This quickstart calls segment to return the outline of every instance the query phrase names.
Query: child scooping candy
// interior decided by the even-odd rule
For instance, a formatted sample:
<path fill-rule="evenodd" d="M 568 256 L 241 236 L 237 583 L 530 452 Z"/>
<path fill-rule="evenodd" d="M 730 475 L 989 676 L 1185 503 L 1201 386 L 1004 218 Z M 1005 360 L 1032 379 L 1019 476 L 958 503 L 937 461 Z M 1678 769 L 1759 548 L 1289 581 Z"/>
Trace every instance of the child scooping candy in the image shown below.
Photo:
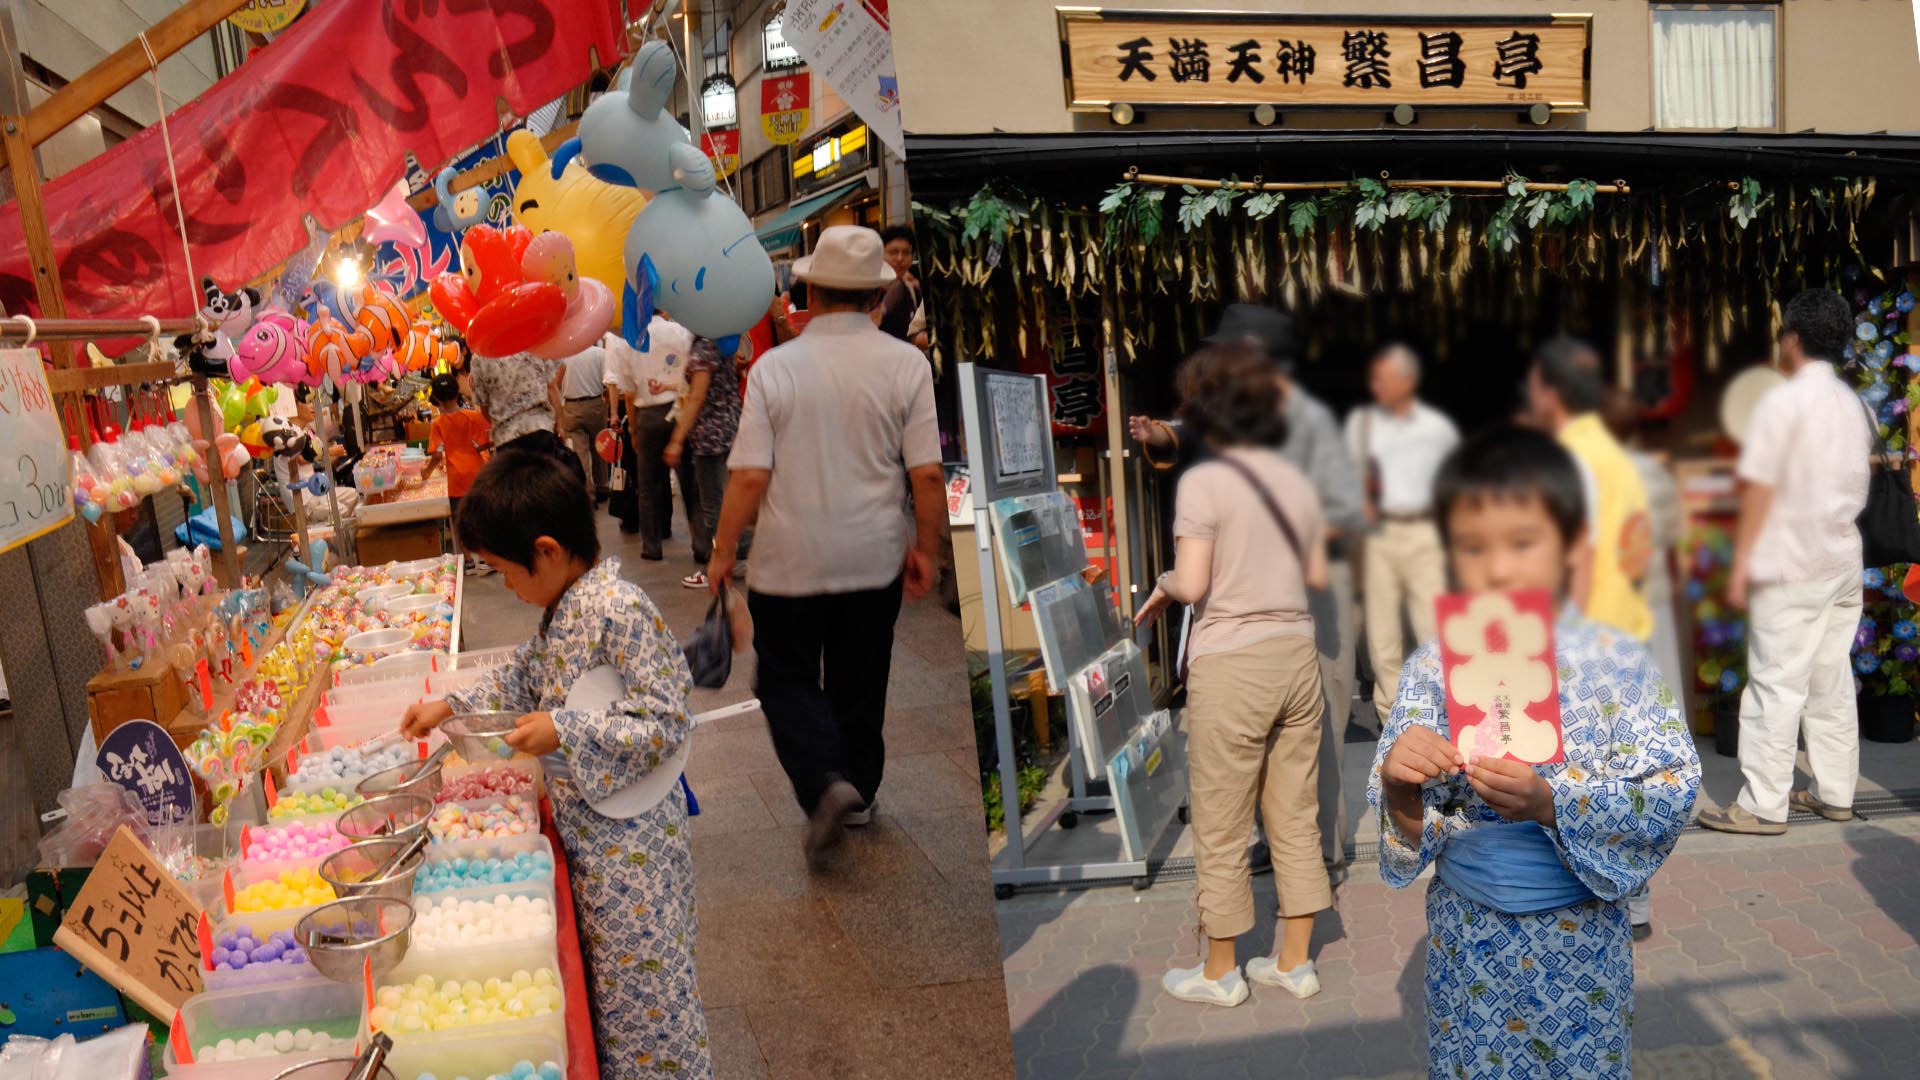
<path fill-rule="evenodd" d="M 482 468 L 463 501 L 457 527 L 464 548 L 496 569 L 515 596 L 545 610 L 537 635 L 471 688 L 407 710 L 405 733 L 420 737 L 458 711 L 511 711 L 524 713 L 505 741 L 520 752 L 557 757 L 563 768 L 549 770 L 549 794 L 571 874 L 579 926 L 588 951 L 592 1005 L 603 1077 L 618 1080 L 652 1077 L 703 1078 L 712 1076 L 706 1024 L 695 977 L 694 885 L 684 790 L 675 785 L 659 804 L 628 819 L 605 816 L 593 807 L 665 763 L 691 732 L 686 700 L 692 680 L 681 650 L 645 592 L 620 577 L 618 560 L 601 557 L 590 493 L 558 459 L 546 453 L 505 449 Z M 605 709 L 568 709 L 567 698 L 577 677 L 605 666 L 619 671 L 625 695 Z"/>
<path fill-rule="evenodd" d="M 1443 463 L 1435 483 L 1434 507 L 1457 587 L 1470 593 L 1545 589 L 1561 609 L 1553 634 L 1564 761 L 1538 766 L 1460 751 L 1449 739 L 1447 695 L 1438 647 L 1429 642 L 1408 659 L 1370 778 L 1368 799 L 1381 815 L 1381 874 L 1394 887 L 1409 886 L 1430 863 L 1437 869 L 1427 895 L 1426 995 L 1430 1077 L 1626 1077 L 1629 1069 L 1633 963 L 1626 898 L 1650 878 L 1672 849 L 1699 793 L 1700 765 L 1690 734 L 1647 649 L 1631 636 L 1585 620 L 1565 602 L 1569 571 L 1585 540 L 1580 474 L 1566 451 L 1545 435 L 1510 429 L 1491 432 L 1463 444 Z"/>

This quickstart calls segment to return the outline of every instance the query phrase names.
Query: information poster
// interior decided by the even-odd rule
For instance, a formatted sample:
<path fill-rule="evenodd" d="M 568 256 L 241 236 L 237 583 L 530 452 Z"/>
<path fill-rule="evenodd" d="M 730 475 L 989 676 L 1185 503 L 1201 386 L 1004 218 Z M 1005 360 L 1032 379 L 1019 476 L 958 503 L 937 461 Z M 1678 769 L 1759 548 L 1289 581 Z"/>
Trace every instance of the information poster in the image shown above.
<path fill-rule="evenodd" d="M 1045 449 L 1040 407 L 1039 384 L 1030 377 L 988 377 L 987 386 L 994 435 L 996 472 L 1003 481 L 1032 476 L 1041 472 L 1045 465 Z"/>
<path fill-rule="evenodd" d="M 122 827 L 114 836 L 69 909 L 53 941 L 155 1016 L 169 1016 L 188 998 L 202 991 L 199 927 L 202 911 L 128 828 Z"/>
<path fill-rule="evenodd" d="M 782 35 L 790 43 L 897 156 L 905 157 L 899 94 L 890 31 L 868 7 L 843 0 L 790 0 L 783 16 Z"/>
<path fill-rule="evenodd" d="M 29 349 L 0 350 L 0 551 L 10 550 L 71 522 L 75 511 L 70 494 L 69 455 L 39 352 Z"/>
<path fill-rule="evenodd" d="M 194 817 L 192 781 L 185 758 L 164 728 L 150 720 L 134 720 L 113 728 L 99 749 L 96 762 L 103 776 L 137 795 L 145 809 L 149 824 L 159 826 L 190 822 Z"/>
<path fill-rule="evenodd" d="M 1469 757 L 1502 757 L 1531 765 L 1561 762 L 1563 754 L 1553 634 L 1553 600 L 1546 591 L 1529 591 L 1446 595 L 1435 602 L 1448 712 L 1448 728 L 1454 744 Z"/>

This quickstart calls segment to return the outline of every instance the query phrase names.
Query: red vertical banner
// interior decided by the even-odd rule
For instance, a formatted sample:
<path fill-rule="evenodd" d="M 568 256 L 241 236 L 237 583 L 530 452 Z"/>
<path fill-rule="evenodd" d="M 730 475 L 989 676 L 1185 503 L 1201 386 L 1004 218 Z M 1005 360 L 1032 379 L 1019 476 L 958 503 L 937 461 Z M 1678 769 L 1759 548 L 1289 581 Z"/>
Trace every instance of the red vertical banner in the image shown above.
<path fill-rule="evenodd" d="M 737 128 L 716 130 L 710 129 L 702 133 L 702 150 L 713 163 L 718 177 L 730 177 L 737 169 L 740 162 L 740 133 Z"/>
<path fill-rule="evenodd" d="M 763 77 L 761 84 L 761 100 L 760 121 L 763 132 L 775 146 L 795 143 L 810 126 L 812 90 L 810 73 L 802 71 L 784 75 Z"/>

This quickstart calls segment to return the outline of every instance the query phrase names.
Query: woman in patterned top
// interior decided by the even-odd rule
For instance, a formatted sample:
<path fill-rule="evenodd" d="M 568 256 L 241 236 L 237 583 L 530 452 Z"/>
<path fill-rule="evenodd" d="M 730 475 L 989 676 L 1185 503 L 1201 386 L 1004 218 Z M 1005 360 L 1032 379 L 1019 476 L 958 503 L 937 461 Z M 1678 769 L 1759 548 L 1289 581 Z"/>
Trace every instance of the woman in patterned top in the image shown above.
<path fill-rule="evenodd" d="M 1447 692 L 1437 645 L 1428 643 L 1409 657 L 1369 781 L 1368 801 L 1381 813 L 1380 870 L 1390 886 L 1406 887 L 1434 863 L 1427 903 L 1426 995 L 1430 1078 L 1628 1077 L 1634 964 L 1626 898 L 1649 880 L 1672 849 L 1699 793 L 1700 764 L 1689 732 L 1646 647 L 1630 636 L 1584 619 L 1565 602 L 1569 569 L 1584 541 L 1582 482 L 1568 453 L 1547 435 L 1508 429 L 1472 439 L 1449 456 L 1436 479 L 1434 505 L 1456 583 L 1468 592 L 1547 589 L 1562 605 L 1553 633 L 1564 761 L 1540 766 L 1465 754 L 1449 740 Z"/>
<path fill-rule="evenodd" d="M 419 738 L 457 711 L 493 710 L 524 713 L 506 740 L 517 751 L 549 757 L 548 790 L 571 876 L 581 939 L 588 951 L 592 1011 L 605 1079 L 710 1078 L 714 1072 L 693 962 L 697 928 L 685 787 L 675 785 L 661 802 L 630 817 L 607 817 L 594 808 L 669 760 L 691 732 L 686 700 L 692 681 L 683 653 L 647 595 L 620 577 L 618 560 L 600 557 L 591 498 L 583 482 L 542 453 L 502 448 L 481 471 L 464 499 L 457 526 L 463 547 L 501 572 L 510 591 L 546 612 L 536 636 L 468 690 L 409 708 L 402 728 Z M 626 695 L 603 710 L 566 707 L 576 678 L 605 666 L 619 672 Z"/>
<path fill-rule="evenodd" d="M 559 437 L 549 387 L 565 362 L 538 358 L 528 352 L 506 357 L 474 356 L 470 362 L 472 398 L 490 427 L 497 450 L 512 448 L 534 451 L 571 463 L 570 470 L 586 483 L 585 473 L 572 449 Z"/>
<path fill-rule="evenodd" d="M 713 340 L 697 336 L 688 363 L 688 386 L 680 402 L 676 426 L 662 455 L 666 466 L 678 471 L 683 486 L 692 486 L 698 511 L 689 522 L 696 565 L 704 568 L 708 563 L 728 480 L 727 460 L 740 424 L 742 404 L 740 388 L 741 379 L 737 357 L 721 357 Z M 706 573 L 699 569 L 681 580 L 684 588 L 707 589 Z M 750 538 L 743 535 L 736 558 L 746 559 Z"/>

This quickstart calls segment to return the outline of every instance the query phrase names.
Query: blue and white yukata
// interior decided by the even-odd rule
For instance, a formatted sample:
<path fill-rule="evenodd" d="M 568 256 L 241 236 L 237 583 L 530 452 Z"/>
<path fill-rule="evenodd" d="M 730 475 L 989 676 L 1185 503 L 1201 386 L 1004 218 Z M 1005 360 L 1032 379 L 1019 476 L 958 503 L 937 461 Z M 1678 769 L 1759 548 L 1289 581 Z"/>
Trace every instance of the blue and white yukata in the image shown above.
<path fill-rule="evenodd" d="M 1556 829 L 1509 824 L 1475 794 L 1463 776 L 1428 789 L 1419 848 L 1408 846 L 1385 814 L 1378 769 L 1395 740 L 1413 724 L 1447 733 L 1446 698 L 1439 650 L 1429 642 L 1408 659 L 1369 780 L 1368 799 L 1381 818 L 1381 875 L 1393 887 L 1407 887 L 1431 863 L 1442 860 L 1426 898 L 1430 933 L 1425 964 L 1430 1078 L 1626 1077 L 1629 1073 L 1633 977 L 1630 923 L 1625 900 L 1657 871 L 1687 822 L 1700 785 L 1700 762 L 1684 719 L 1647 649 L 1638 640 L 1568 612 L 1556 626 L 1556 654 L 1565 761 L 1537 768 L 1553 789 Z M 1503 876 L 1544 878 L 1575 902 L 1533 914 L 1514 914 L 1469 897 L 1445 878 L 1487 896 L 1511 889 Z M 1445 864 L 1450 844 L 1459 856 L 1455 868 Z"/>
<path fill-rule="evenodd" d="M 518 648 L 510 661 L 447 700 L 455 711 L 547 711 L 552 714 L 570 778 L 552 778 L 548 786 L 558 831 L 563 841 L 586 958 L 602 1078 L 624 1080 L 664 1076 L 708 1078 L 714 1071 L 693 964 L 697 927 L 685 791 L 677 785 L 657 807 L 628 820 L 610 818 L 593 811 L 586 798 L 603 799 L 665 762 L 692 730 L 686 703 L 692 680 L 683 653 L 650 599 L 638 586 L 620 578 L 618 560 L 608 556 L 574 583 L 546 615 L 537 636 Z M 607 711 L 567 710 L 564 702 L 577 677 L 606 664 L 620 671 L 629 694 Z"/>

